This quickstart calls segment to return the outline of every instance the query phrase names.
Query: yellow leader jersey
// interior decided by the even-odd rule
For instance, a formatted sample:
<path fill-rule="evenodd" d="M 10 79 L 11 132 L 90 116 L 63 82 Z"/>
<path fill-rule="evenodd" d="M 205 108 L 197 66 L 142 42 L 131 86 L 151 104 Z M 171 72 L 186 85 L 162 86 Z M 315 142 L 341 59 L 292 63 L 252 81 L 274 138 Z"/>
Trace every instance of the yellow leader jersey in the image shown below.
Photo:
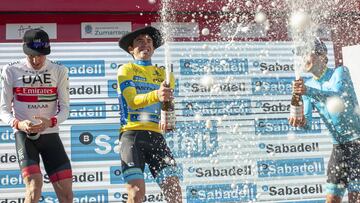
<path fill-rule="evenodd" d="M 117 89 L 120 108 L 120 120 L 121 124 L 120 131 L 123 132 L 131 130 L 147 130 L 161 133 L 159 126 L 161 107 L 157 93 L 161 83 L 165 80 L 165 70 L 152 65 L 150 61 L 136 60 L 132 63 L 123 64 L 118 70 L 117 79 L 118 88 Z M 173 74 L 171 74 L 170 81 L 170 87 L 174 89 L 175 84 Z"/>

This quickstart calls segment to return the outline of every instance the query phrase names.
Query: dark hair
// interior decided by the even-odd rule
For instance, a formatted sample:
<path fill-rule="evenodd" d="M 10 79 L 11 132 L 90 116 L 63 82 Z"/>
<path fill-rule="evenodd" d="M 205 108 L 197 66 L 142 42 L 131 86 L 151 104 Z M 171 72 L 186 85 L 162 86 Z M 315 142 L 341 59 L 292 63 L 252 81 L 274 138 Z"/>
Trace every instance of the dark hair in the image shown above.
<path fill-rule="evenodd" d="M 297 46 L 292 50 L 293 54 L 300 56 L 303 55 L 309 54 L 310 50 L 313 53 L 317 54 L 315 55 L 320 55 L 327 54 L 327 48 L 325 44 L 320 38 L 316 37 L 314 40 L 312 44 L 302 44 L 298 46 Z"/>
<path fill-rule="evenodd" d="M 326 56 L 327 52 L 327 48 L 324 42 L 317 37 L 316 39 L 315 37 L 313 51 L 316 53 L 314 54 L 320 55 L 325 54 Z"/>
<path fill-rule="evenodd" d="M 151 36 L 149 37 L 153 40 L 153 46 L 154 44 L 155 39 L 152 37 L 151 37 L 152 36 L 146 33 L 141 33 L 143 34 L 140 34 L 133 39 L 129 44 L 129 46 L 132 46 L 133 47 L 135 39 L 141 35 L 146 35 Z"/>

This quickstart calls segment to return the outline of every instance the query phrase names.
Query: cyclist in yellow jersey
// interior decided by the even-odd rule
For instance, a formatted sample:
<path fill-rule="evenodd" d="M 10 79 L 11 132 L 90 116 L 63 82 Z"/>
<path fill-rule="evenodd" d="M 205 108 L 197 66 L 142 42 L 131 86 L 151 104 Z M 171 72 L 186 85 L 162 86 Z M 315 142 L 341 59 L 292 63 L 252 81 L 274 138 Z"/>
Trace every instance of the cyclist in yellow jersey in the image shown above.
<path fill-rule="evenodd" d="M 181 188 L 179 182 L 179 171 L 172 154 L 161 132 L 167 127 L 159 125 L 160 117 L 160 102 L 173 100 L 174 77 L 171 76 L 170 88 L 165 85 L 165 70 L 152 65 L 151 58 L 155 49 L 161 46 L 163 42 L 161 34 L 156 28 L 149 26 L 132 32 L 122 37 L 119 41 L 119 46 L 134 57 L 134 61 L 123 65 L 119 68 L 117 76 L 118 90 L 118 95 L 120 107 L 120 117 L 121 122 L 120 133 L 120 142 L 121 148 L 120 153 L 123 176 L 126 183 L 127 181 L 128 198 L 127 202 L 134 202 L 139 203 L 143 201 L 145 196 L 145 187 L 144 174 L 145 163 L 147 163 L 150 171 L 160 187 L 164 195 L 167 202 L 182 202 Z"/>
<path fill-rule="evenodd" d="M 118 70 L 118 82 L 119 86 L 118 89 L 121 108 L 121 132 L 132 130 L 148 130 L 160 133 L 163 131 L 159 128 L 160 112 L 160 106 L 158 94 L 159 90 L 159 87 L 163 87 L 166 94 L 171 94 L 171 90 L 168 88 L 161 86 L 161 84 L 165 77 L 165 71 L 161 68 L 151 65 L 151 61 L 135 60 L 134 62 L 125 64 Z M 174 88 L 174 77 L 171 77 L 171 89 Z"/>

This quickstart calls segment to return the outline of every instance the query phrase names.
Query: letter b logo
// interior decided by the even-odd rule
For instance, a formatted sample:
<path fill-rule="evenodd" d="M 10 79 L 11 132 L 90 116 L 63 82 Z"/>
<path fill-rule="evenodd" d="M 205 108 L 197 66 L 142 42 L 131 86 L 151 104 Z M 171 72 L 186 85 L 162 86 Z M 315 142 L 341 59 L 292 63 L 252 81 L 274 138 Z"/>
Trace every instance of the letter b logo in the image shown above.
<path fill-rule="evenodd" d="M 83 132 L 79 137 L 80 142 L 85 145 L 89 145 L 88 144 L 92 143 L 93 139 L 93 135 L 91 133 L 87 132 Z"/>

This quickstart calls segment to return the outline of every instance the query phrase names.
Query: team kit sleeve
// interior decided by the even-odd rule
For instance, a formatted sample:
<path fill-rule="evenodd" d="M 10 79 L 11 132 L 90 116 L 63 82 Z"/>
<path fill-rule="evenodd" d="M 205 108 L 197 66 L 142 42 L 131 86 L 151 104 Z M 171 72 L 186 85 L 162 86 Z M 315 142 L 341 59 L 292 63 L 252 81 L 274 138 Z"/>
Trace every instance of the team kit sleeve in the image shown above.
<path fill-rule="evenodd" d="M 342 94 L 345 90 L 351 80 L 349 73 L 346 67 L 337 67 L 333 75 L 334 79 L 330 89 L 326 90 L 321 90 L 307 86 L 306 85 L 306 89 L 307 89 L 305 94 L 316 100 L 316 101 L 325 102 L 328 97 L 337 96 L 342 96 Z"/>
<path fill-rule="evenodd" d="M 129 107 L 134 110 L 146 107 L 154 104 L 160 101 L 157 94 L 157 90 L 154 90 L 145 94 L 137 94 L 137 93 L 133 79 L 133 72 L 131 67 L 126 64 L 119 68 L 117 76 L 118 87 L 119 89 L 118 90 L 125 99 Z"/>
<path fill-rule="evenodd" d="M 68 118 L 69 114 L 70 105 L 69 104 L 69 81 L 68 70 L 66 67 L 62 66 L 59 73 L 58 78 L 57 90 L 58 96 L 58 112 L 56 116 L 55 116 L 57 120 L 57 123 L 61 123 L 65 121 Z"/>
<path fill-rule="evenodd" d="M 13 87 L 10 70 L 8 66 L 6 66 L 2 69 L 1 76 L 1 84 L 2 88 L 0 100 L 0 117 L 3 122 L 11 126 L 12 126 L 13 122 L 16 120 L 12 113 L 12 109 L 13 93 Z"/>

